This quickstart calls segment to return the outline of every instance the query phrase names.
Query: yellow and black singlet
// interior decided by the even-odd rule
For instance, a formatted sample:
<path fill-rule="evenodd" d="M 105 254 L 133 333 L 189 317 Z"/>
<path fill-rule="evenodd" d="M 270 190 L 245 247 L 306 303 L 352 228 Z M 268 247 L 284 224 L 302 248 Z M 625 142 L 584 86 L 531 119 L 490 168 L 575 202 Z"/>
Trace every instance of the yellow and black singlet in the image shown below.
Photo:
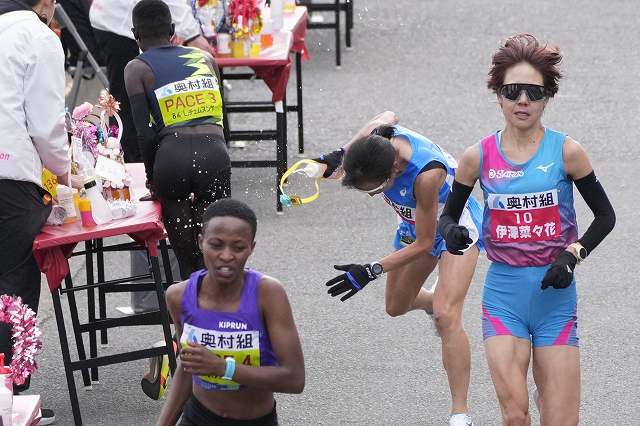
<path fill-rule="evenodd" d="M 218 78 L 208 64 L 205 55 L 200 49 L 180 46 L 171 46 L 150 49 L 137 57 L 149 66 L 155 78 L 154 88 L 146 93 L 153 122 L 157 131 L 170 126 L 191 126 L 199 124 L 214 124 L 222 126 L 223 120 L 223 105 Z"/>

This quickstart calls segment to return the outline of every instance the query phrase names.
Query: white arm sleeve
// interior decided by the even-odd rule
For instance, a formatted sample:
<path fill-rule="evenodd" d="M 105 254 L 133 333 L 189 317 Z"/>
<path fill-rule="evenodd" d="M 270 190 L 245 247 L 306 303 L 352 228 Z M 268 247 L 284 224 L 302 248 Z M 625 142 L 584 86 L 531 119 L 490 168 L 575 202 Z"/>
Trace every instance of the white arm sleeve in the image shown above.
<path fill-rule="evenodd" d="M 170 9 L 173 21 L 176 27 L 176 34 L 183 40 L 187 40 L 201 34 L 199 24 L 193 15 L 189 0 L 164 0 Z"/>
<path fill-rule="evenodd" d="M 27 130 L 44 166 L 56 175 L 63 175 L 67 173 L 70 165 L 64 114 L 65 110 L 64 97 L 65 81 L 64 56 L 60 41 L 53 33 L 42 35 L 33 40 L 31 46 L 34 62 L 30 65 L 25 77 L 24 86 L 25 102 L 24 106 L 26 118 Z"/>

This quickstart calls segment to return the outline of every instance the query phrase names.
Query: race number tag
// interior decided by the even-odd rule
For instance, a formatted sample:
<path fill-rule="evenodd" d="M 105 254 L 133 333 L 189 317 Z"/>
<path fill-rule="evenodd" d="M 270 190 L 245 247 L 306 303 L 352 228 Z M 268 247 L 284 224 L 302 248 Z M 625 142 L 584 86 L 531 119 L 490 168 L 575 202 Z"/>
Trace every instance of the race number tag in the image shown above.
<path fill-rule="evenodd" d="M 415 207 L 407 206 L 396 203 L 383 194 L 384 199 L 396 212 L 399 217 L 406 222 L 410 224 L 415 225 L 415 219 L 416 211 Z"/>
<path fill-rule="evenodd" d="M 260 342 L 259 331 L 255 330 L 244 330 L 240 327 L 232 331 L 228 331 L 210 330 L 201 328 L 185 323 L 180 342 L 183 348 L 189 345 L 187 343 L 194 343 L 202 345 L 222 358 L 226 358 L 231 357 L 235 359 L 236 363 L 256 367 L 260 367 Z M 215 376 L 199 376 L 202 380 L 212 384 L 221 385 L 226 388 L 233 388 L 237 389 L 240 386 L 235 382 Z"/>
<path fill-rule="evenodd" d="M 43 168 L 41 179 L 42 181 L 42 186 L 52 197 L 57 198 L 57 178 L 52 172 L 45 168 Z"/>
<path fill-rule="evenodd" d="M 495 242 L 532 242 L 552 240 L 561 237 L 561 227 L 559 211 L 557 188 L 552 190 L 534 193 L 520 194 L 489 194 L 487 201 L 490 211 L 490 224 L 491 240 Z"/>
<path fill-rule="evenodd" d="M 166 126 L 206 117 L 212 117 L 222 123 L 222 101 L 218 81 L 216 77 L 212 76 L 200 76 L 196 77 L 190 77 L 177 82 L 170 83 L 155 90 L 155 94 L 158 102 L 163 121 Z"/>

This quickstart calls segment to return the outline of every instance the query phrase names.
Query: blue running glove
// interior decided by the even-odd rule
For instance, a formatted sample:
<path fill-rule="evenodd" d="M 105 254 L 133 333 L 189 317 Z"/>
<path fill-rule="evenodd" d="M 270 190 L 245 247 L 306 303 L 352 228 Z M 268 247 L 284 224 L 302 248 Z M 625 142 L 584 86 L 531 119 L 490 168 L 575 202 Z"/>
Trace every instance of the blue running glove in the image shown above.
<path fill-rule="evenodd" d="M 377 277 L 373 272 L 370 265 L 349 264 L 345 265 L 334 265 L 335 270 L 345 271 L 345 273 L 341 274 L 326 282 L 326 286 L 332 287 L 327 291 L 333 298 L 346 292 L 349 292 L 340 299 L 343 302 L 353 296 L 370 282 L 376 279 Z"/>

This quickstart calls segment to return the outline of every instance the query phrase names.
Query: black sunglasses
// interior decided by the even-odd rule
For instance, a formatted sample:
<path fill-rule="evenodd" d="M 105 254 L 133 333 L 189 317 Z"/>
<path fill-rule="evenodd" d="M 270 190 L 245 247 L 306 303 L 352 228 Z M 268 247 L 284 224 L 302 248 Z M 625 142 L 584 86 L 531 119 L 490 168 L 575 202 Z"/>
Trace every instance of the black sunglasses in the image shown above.
<path fill-rule="evenodd" d="M 533 102 L 538 101 L 545 99 L 545 90 L 544 86 L 537 85 L 531 84 L 515 83 L 513 84 L 509 84 L 503 85 L 500 91 L 501 96 L 511 101 L 517 101 L 524 90 L 528 99 Z"/>

